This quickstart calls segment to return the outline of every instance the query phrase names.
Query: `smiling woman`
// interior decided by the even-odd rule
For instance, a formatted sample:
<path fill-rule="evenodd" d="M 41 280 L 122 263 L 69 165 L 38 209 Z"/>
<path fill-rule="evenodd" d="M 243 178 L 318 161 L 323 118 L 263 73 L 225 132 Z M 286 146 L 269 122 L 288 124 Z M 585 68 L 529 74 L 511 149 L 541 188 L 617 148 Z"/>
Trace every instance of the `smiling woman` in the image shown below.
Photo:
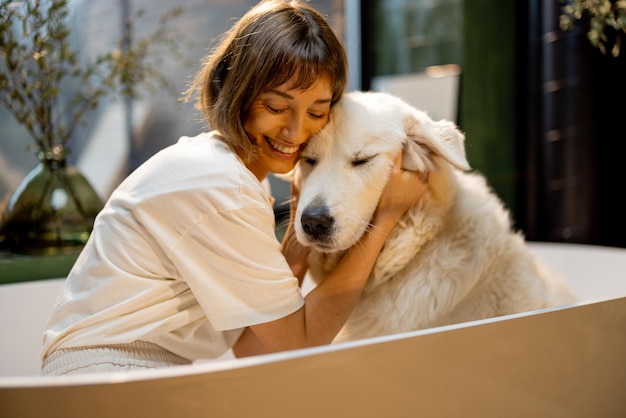
<path fill-rule="evenodd" d="M 217 358 L 230 348 L 239 356 L 328 344 L 348 317 L 361 292 L 375 260 L 396 221 L 420 196 L 404 191 L 425 189 L 416 175 L 394 171 L 372 225 L 377 234 L 367 234 L 324 283 L 303 297 L 300 286 L 306 267 L 306 253 L 288 230 L 283 247 L 276 237 L 272 199 L 261 181 L 271 172 L 284 173 L 294 167 L 302 146 L 326 124 L 331 107 L 340 99 L 346 85 L 346 53 L 325 19 L 306 3 L 295 0 L 265 0 L 249 11 L 205 60 L 187 98 L 199 93 L 201 108 L 213 130 L 181 139 L 144 162 L 114 191 L 95 221 L 93 233 L 69 274 L 45 331 L 42 355 L 44 374 L 58 375 L 99 371 L 123 371 L 188 364 L 200 359 Z"/>

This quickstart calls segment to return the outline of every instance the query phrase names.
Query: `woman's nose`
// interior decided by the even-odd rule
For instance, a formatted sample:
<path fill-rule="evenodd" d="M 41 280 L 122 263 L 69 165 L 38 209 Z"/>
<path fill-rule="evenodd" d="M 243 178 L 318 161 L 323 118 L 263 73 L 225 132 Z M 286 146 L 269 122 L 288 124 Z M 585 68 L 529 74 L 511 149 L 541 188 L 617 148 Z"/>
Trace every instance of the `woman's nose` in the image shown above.
<path fill-rule="evenodd" d="M 303 121 L 300 117 L 295 116 L 290 118 L 287 124 L 283 127 L 282 131 L 285 138 L 295 145 L 305 142 L 308 138 L 308 136 L 305 125 Z"/>

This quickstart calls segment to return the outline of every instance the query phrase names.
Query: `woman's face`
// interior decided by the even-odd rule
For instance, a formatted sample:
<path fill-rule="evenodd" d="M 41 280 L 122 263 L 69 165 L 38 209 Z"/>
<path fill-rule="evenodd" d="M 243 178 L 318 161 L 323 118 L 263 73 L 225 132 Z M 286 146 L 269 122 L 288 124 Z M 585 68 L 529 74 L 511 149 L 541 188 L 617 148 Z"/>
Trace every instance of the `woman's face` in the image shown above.
<path fill-rule="evenodd" d="M 303 145 L 328 122 L 332 96 L 330 81 L 327 76 L 319 78 L 308 90 L 294 89 L 294 80 L 292 79 L 277 87 L 262 93 L 255 100 L 245 116 L 244 123 L 244 128 L 249 137 L 258 147 L 258 152 L 255 158 L 246 165 L 260 181 L 266 177 L 269 172 L 283 174 L 293 169 Z"/>

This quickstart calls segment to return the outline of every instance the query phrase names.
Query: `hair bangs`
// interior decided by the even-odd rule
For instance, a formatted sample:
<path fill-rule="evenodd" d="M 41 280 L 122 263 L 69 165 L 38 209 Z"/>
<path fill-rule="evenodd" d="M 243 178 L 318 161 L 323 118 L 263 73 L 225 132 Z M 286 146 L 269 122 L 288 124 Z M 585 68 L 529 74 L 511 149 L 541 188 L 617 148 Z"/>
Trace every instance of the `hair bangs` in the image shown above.
<path fill-rule="evenodd" d="M 273 75 L 267 84 L 271 89 L 292 79 L 293 82 L 292 88 L 297 89 L 306 90 L 319 80 L 320 76 L 330 75 L 330 69 L 327 62 L 325 62 L 323 57 L 316 56 L 315 52 L 312 48 L 308 48 L 308 51 L 304 50 L 307 46 L 305 45 L 302 51 L 295 52 L 293 48 L 276 59 L 271 62 L 271 67 L 268 73 Z"/>

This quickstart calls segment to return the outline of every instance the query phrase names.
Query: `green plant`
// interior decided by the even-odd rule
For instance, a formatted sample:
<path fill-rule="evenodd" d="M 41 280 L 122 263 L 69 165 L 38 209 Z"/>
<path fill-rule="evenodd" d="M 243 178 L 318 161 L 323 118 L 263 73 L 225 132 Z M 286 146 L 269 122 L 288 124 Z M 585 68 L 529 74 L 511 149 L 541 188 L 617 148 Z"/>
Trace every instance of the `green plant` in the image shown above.
<path fill-rule="evenodd" d="M 575 21 L 587 18 L 589 24 L 587 34 L 588 39 L 593 46 L 598 48 L 604 54 L 606 54 L 607 46 L 610 46 L 612 56 L 617 57 L 620 53 L 621 42 L 626 33 L 626 0 L 575 0 L 563 6 L 559 24 L 562 30 L 566 30 L 573 29 Z M 608 31 L 613 31 L 615 36 L 611 46 L 607 34 Z"/>
<path fill-rule="evenodd" d="M 169 21 L 183 12 L 180 8 L 174 8 L 162 16 L 155 31 L 144 38 L 135 41 L 129 38 L 134 32 L 134 24 L 144 11 L 134 14 L 126 24 L 126 37 L 121 37 L 110 51 L 100 54 L 89 60 L 84 59 L 71 45 L 70 28 L 67 22 L 69 11 L 68 0 L 28 0 L 22 1 L 0 0 L 0 105 L 10 111 L 17 121 L 29 130 L 40 157 L 60 152 L 89 111 L 97 107 L 100 100 L 107 95 L 117 94 L 136 97 L 140 94 L 142 86 L 152 90 L 170 85 L 159 69 L 162 54 L 156 54 L 156 49 L 165 47 L 167 52 L 180 56 L 179 49 L 181 39 L 171 32 L 168 25 Z"/>

